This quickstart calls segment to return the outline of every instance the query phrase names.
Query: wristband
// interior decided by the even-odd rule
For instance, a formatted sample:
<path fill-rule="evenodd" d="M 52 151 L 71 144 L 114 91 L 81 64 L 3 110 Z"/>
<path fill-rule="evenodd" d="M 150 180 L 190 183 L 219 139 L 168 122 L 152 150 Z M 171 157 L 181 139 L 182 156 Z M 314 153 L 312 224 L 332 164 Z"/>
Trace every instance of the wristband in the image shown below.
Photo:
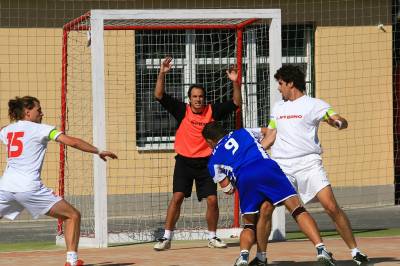
<path fill-rule="evenodd" d="M 222 191 L 225 193 L 229 193 L 233 188 L 232 184 L 229 182 L 230 183 L 226 186 L 222 188 Z"/>
<path fill-rule="evenodd" d="M 342 123 L 343 125 L 342 121 L 338 120 L 335 120 L 334 123 L 337 128 L 340 129 L 342 128 Z"/>

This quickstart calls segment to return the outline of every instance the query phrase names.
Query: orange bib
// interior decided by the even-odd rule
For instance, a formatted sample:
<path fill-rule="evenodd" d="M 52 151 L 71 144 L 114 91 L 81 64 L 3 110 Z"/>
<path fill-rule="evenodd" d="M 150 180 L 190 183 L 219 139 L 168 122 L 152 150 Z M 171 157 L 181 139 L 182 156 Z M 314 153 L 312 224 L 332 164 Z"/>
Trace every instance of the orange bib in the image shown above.
<path fill-rule="evenodd" d="M 201 114 L 197 114 L 193 113 L 189 105 L 186 105 L 186 110 L 185 115 L 176 133 L 175 140 L 175 145 L 174 145 L 176 153 L 191 158 L 205 157 L 210 156 L 212 150 L 208 145 L 202 135 L 202 131 L 205 125 L 206 124 L 213 121 L 212 114 L 212 109 L 210 104 L 206 106 Z"/>

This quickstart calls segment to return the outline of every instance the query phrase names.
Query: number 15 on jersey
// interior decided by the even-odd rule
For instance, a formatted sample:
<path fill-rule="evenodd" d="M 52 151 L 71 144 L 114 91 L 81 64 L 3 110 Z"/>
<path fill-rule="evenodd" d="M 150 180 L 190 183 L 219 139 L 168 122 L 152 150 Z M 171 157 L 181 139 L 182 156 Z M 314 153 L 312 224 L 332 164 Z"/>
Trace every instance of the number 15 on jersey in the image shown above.
<path fill-rule="evenodd" d="M 23 148 L 23 143 L 20 139 L 24 136 L 24 132 L 9 132 L 7 135 L 8 145 L 7 143 L 8 154 L 8 158 L 11 158 L 18 157 L 22 154 Z"/>

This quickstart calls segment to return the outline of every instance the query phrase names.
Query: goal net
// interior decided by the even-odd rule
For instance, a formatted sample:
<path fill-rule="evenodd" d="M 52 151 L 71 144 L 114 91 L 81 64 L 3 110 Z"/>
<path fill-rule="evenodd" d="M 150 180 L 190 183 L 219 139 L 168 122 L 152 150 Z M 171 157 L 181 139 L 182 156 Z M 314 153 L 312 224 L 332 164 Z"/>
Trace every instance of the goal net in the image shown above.
<path fill-rule="evenodd" d="M 120 159 L 103 163 L 97 156 L 81 153 L 69 153 L 67 149 L 61 148 L 60 193 L 82 212 L 82 245 L 103 247 L 115 243 L 152 241 L 162 234 L 168 204 L 172 195 L 172 178 L 174 163 L 173 141 L 177 124 L 174 118 L 155 100 L 153 93 L 161 60 L 167 56 L 173 57 L 173 67 L 166 77 L 166 92 L 178 99 L 187 102 L 187 90 L 191 84 L 200 84 L 206 88 L 206 97 L 208 104 L 232 99 L 232 85 L 224 72 L 232 65 L 238 65 L 244 105 L 241 112 L 232 115 L 222 122 L 229 130 L 240 126 L 253 127 L 266 124 L 271 104 L 279 98 L 276 84 L 272 76 L 281 65 L 281 18 L 279 9 L 236 10 L 187 10 L 94 10 L 64 25 L 62 97 L 62 128 L 66 133 L 92 142 L 102 149 L 114 151 Z M 198 202 L 195 190 L 192 196 L 184 201 L 174 236 L 181 239 L 206 239 L 207 226 L 205 218 L 206 202 Z M 221 237 L 235 236 L 240 225 L 237 200 L 218 191 L 220 215 L 217 234 Z M 281 209 L 274 213 L 273 235 L 277 238 L 284 237 L 284 215 Z"/>

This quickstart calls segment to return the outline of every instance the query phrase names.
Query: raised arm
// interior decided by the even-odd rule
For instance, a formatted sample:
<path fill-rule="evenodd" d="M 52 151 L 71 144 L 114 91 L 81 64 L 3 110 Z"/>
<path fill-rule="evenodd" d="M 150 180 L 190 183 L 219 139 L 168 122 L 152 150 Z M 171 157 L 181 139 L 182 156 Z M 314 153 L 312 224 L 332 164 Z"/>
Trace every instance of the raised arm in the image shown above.
<path fill-rule="evenodd" d="M 240 106 L 242 105 L 242 101 L 241 90 L 238 80 L 238 71 L 236 67 L 234 66 L 232 66 L 226 71 L 228 78 L 232 81 L 233 85 L 233 101 L 236 106 Z"/>
<path fill-rule="evenodd" d="M 65 135 L 66 134 L 60 134 L 56 139 L 56 141 L 63 144 L 77 149 L 86 152 L 96 154 L 98 154 L 100 158 L 104 161 L 106 161 L 106 157 L 109 157 L 113 159 L 117 159 L 117 155 L 109 151 L 99 151 L 99 149 L 87 142 L 81 139 Z"/>
<path fill-rule="evenodd" d="M 329 115 L 327 120 L 325 120 L 329 125 L 336 128 L 340 130 L 348 127 L 348 123 L 346 119 L 337 114 L 334 114 L 330 116 Z"/>
<path fill-rule="evenodd" d="M 162 62 L 160 66 L 160 70 L 157 78 L 156 85 L 154 93 L 155 98 L 159 100 L 161 100 L 164 94 L 165 90 L 165 76 L 167 72 L 169 72 L 172 66 L 172 62 L 171 64 L 172 58 L 170 57 L 166 57 Z"/>
<path fill-rule="evenodd" d="M 266 128 L 261 128 L 262 134 L 263 132 L 264 137 L 261 142 L 262 147 L 267 150 L 268 149 L 274 144 L 276 137 L 277 131 L 276 129 Z"/>

